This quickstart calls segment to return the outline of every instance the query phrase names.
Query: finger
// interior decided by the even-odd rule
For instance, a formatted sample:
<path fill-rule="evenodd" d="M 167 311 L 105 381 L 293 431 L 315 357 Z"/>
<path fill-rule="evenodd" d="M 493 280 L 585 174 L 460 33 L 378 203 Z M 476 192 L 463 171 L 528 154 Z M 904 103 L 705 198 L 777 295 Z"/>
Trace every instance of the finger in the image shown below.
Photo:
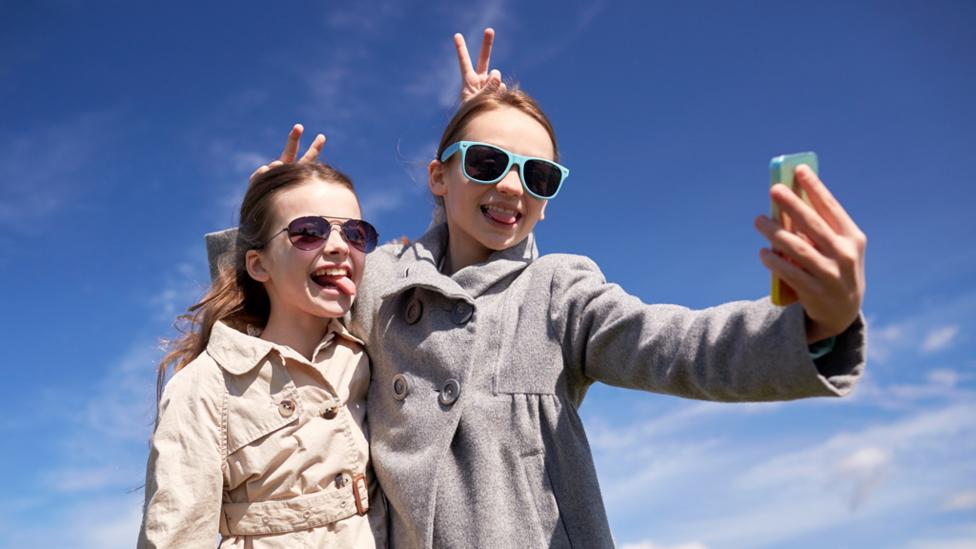
<path fill-rule="evenodd" d="M 249 177 L 249 181 L 263 174 L 268 171 L 272 168 L 283 164 L 283 162 L 279 160 L 276 160 L 268 164 L 261 166 L 254 171 Z"/>
<path fill-rule="evenodd" d="M 472 73 L 473 69 L 470 58 L 463 35 L 457 32 L 454 36 L 454 40 L 462 82 L 467 78 L 468 74 Z"/>
<path fill-rule="evenodd" d="M 302 163 L 309 163 L 317 161 L 326 141 L 326 137 L 322 134 L 318 134 L 308 149 L 299 162 Z"/>
<path fill-rule="evenodd" d="M 254 179 L 269 170 L 270 168 L 267 164 L 256 169 L 249 177 L 249 181 L 253 180 Z"/>
<path fill-rule="evenodd" d="M 491 28 L 486 28 L 483 35 L 483 39 L 479 56 L 477 68 L 477 74 L 485 74 L 488 70 L 490 58 L 494 37 L 494 30 Z"/>
<path fill-rule="evenodd" d="M 797 230 L 801 232 L 811 239 L 817 247 L 830 254 L 836 254 L 838 247 L 836 240 L 838 236 L 834 229 L 822 218 L 818 212 L 785 185 L 777 184 L 770 188 L 770 194 L 773 201 L 779 206 L 781 210 L 791 218 Z"/>
<path fill-rule="evenodd" d="M 820 285 L 813 277 L 775 252 L 769 249 L 764 248 L 760 250 L 760 258 L 762 263 L 776 276 L 785 282 L 796 291 L 802 302 L 802 296 L 817 293 Z"/>
<path fill-rule="evenodd" d="M 300 124 L 295 124 L 289 134 L 284 148 L 279 158 L 280 161 L 288 163 L 294 162 L 299 148 L 300 141 L 303 131 L 303 126 Z"/>
<path fill-rule="evenodd" d="M 773 250 L 785 257 L 814 277 L 820 279 L 829 279 L 839 277 L 838 267 L 821 253 L 803 237 L 785 230 L 780 224 L 765 216 L 758 216 L 755 221 L 755 227 L 770 243 Z"/>
<path fill-rule="evenodd" d="M 824 217 L 838 233 L 850 236 L 861 233 L 860 229 L 814 171 L 805 165 L 797 166 L 795 174 L 797 179 L 802 187 L 807 193 L 814 206 Z"/>
<path fill-rule="evenodd" d="M 495 69 L 489 73 L 487 87 L 491 89 L 494 89 L 502 87 L 501 74 L 499 70 Z"/>

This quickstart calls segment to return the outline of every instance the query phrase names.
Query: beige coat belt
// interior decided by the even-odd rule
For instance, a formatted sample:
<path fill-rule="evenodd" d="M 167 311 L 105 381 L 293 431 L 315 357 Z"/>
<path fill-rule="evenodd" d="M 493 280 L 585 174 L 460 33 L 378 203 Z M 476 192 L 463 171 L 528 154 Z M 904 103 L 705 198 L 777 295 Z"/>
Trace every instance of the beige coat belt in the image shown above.
<path fill-rule="evenodd" d="M 220 525 L 220 533 L 225 536 L 246 536 L 280 534 L 327 525 L 357 514 L 365 515 L 369 509 L 366 479 L 363 474 L 356 474 L 350 482 L 341 487 L 331 486 L 323 491 L 283 500 L 233 503 L 227 502 L 222 504 L 223 519 Z"/>

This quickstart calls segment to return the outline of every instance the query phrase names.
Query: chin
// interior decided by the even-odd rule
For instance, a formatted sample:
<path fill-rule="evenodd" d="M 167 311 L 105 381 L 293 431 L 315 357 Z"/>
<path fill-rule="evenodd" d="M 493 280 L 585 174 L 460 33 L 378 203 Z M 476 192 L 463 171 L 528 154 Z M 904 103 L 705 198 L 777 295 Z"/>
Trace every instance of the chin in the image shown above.
<path fill-rule="evenodd" d="M 350 310 L 352 303 L 352 298 L 348 298 L 329 302 L 315 302 L 311 308 L 314 315 L 324 318 L 339 318 L 343 316 Z"/>

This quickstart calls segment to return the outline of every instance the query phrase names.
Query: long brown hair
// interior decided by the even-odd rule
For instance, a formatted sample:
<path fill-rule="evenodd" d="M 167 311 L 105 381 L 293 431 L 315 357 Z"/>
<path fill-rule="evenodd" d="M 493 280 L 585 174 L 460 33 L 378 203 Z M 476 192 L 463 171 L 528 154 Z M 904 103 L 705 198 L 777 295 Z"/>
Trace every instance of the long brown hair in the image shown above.
<path fill-rule="evenodd" d="M 218 274 L 202 299 L 177 318 L 175 327 L 183 334 L 165 345 L 166 354 L 158 365 L 157 378 L 157 403 L 161 397 L 168 369 L 172 365 L 174 374 L 206 350 L 214 325 L 220 320 L 235 328 L 244 331 L 248 325 L 263 328 L 267 323 L 270 312 L 270 301 L 263 284 L 251 278 L 246 269 L 245 259 L 247 251 L 262 247 L 271 236 L 273 216 L 273 198 L 278 192 L 315 180 L 343 186 L 355 192 L 350 178 L 335 168 L 321 163 L 294 163 L 276 166 L 251 180 L 243 199 L 240 212 L 240 220 L 234 246 L 220 261 Z"/>

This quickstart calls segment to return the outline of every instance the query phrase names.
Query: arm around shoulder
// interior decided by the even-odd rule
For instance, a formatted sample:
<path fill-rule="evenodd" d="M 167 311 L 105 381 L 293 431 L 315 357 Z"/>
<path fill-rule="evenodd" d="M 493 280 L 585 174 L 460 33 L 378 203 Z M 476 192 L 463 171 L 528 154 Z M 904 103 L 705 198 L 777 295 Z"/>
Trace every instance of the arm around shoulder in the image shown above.
<path fill-rule="evenodd" d="M 699 399 L 726 401 L 761 401 L 786 400 L 812 396 L 841 396 L 850 391 L 864 369 L 864 324 L 860 320 L 839 336 L 833 351 L 815 363 L 808 352 L 802 307 L 775 307 L 767 299 L 733 302 L 702 310 L 663 304 L 646 304 L 617 285 L 607 282 L 598 267 L 588 258 L 562 255 L 551 282 L 552 321 L 563 338 L 564 353 L 586 378 L 614 385 Z"/>
<path fill-rule="evenodd" d="M 166 386 L 160 401 L 157 424 L 152 438 L 146 476 L 144 516 L 138 543 L 139 548 L 172 547 L 213 547 L 220 527 L 223 485 L 224 448 L 223 423 L 224 392 L 220 372 L 208 356 L 202 355 L 175 374 Z"/>

